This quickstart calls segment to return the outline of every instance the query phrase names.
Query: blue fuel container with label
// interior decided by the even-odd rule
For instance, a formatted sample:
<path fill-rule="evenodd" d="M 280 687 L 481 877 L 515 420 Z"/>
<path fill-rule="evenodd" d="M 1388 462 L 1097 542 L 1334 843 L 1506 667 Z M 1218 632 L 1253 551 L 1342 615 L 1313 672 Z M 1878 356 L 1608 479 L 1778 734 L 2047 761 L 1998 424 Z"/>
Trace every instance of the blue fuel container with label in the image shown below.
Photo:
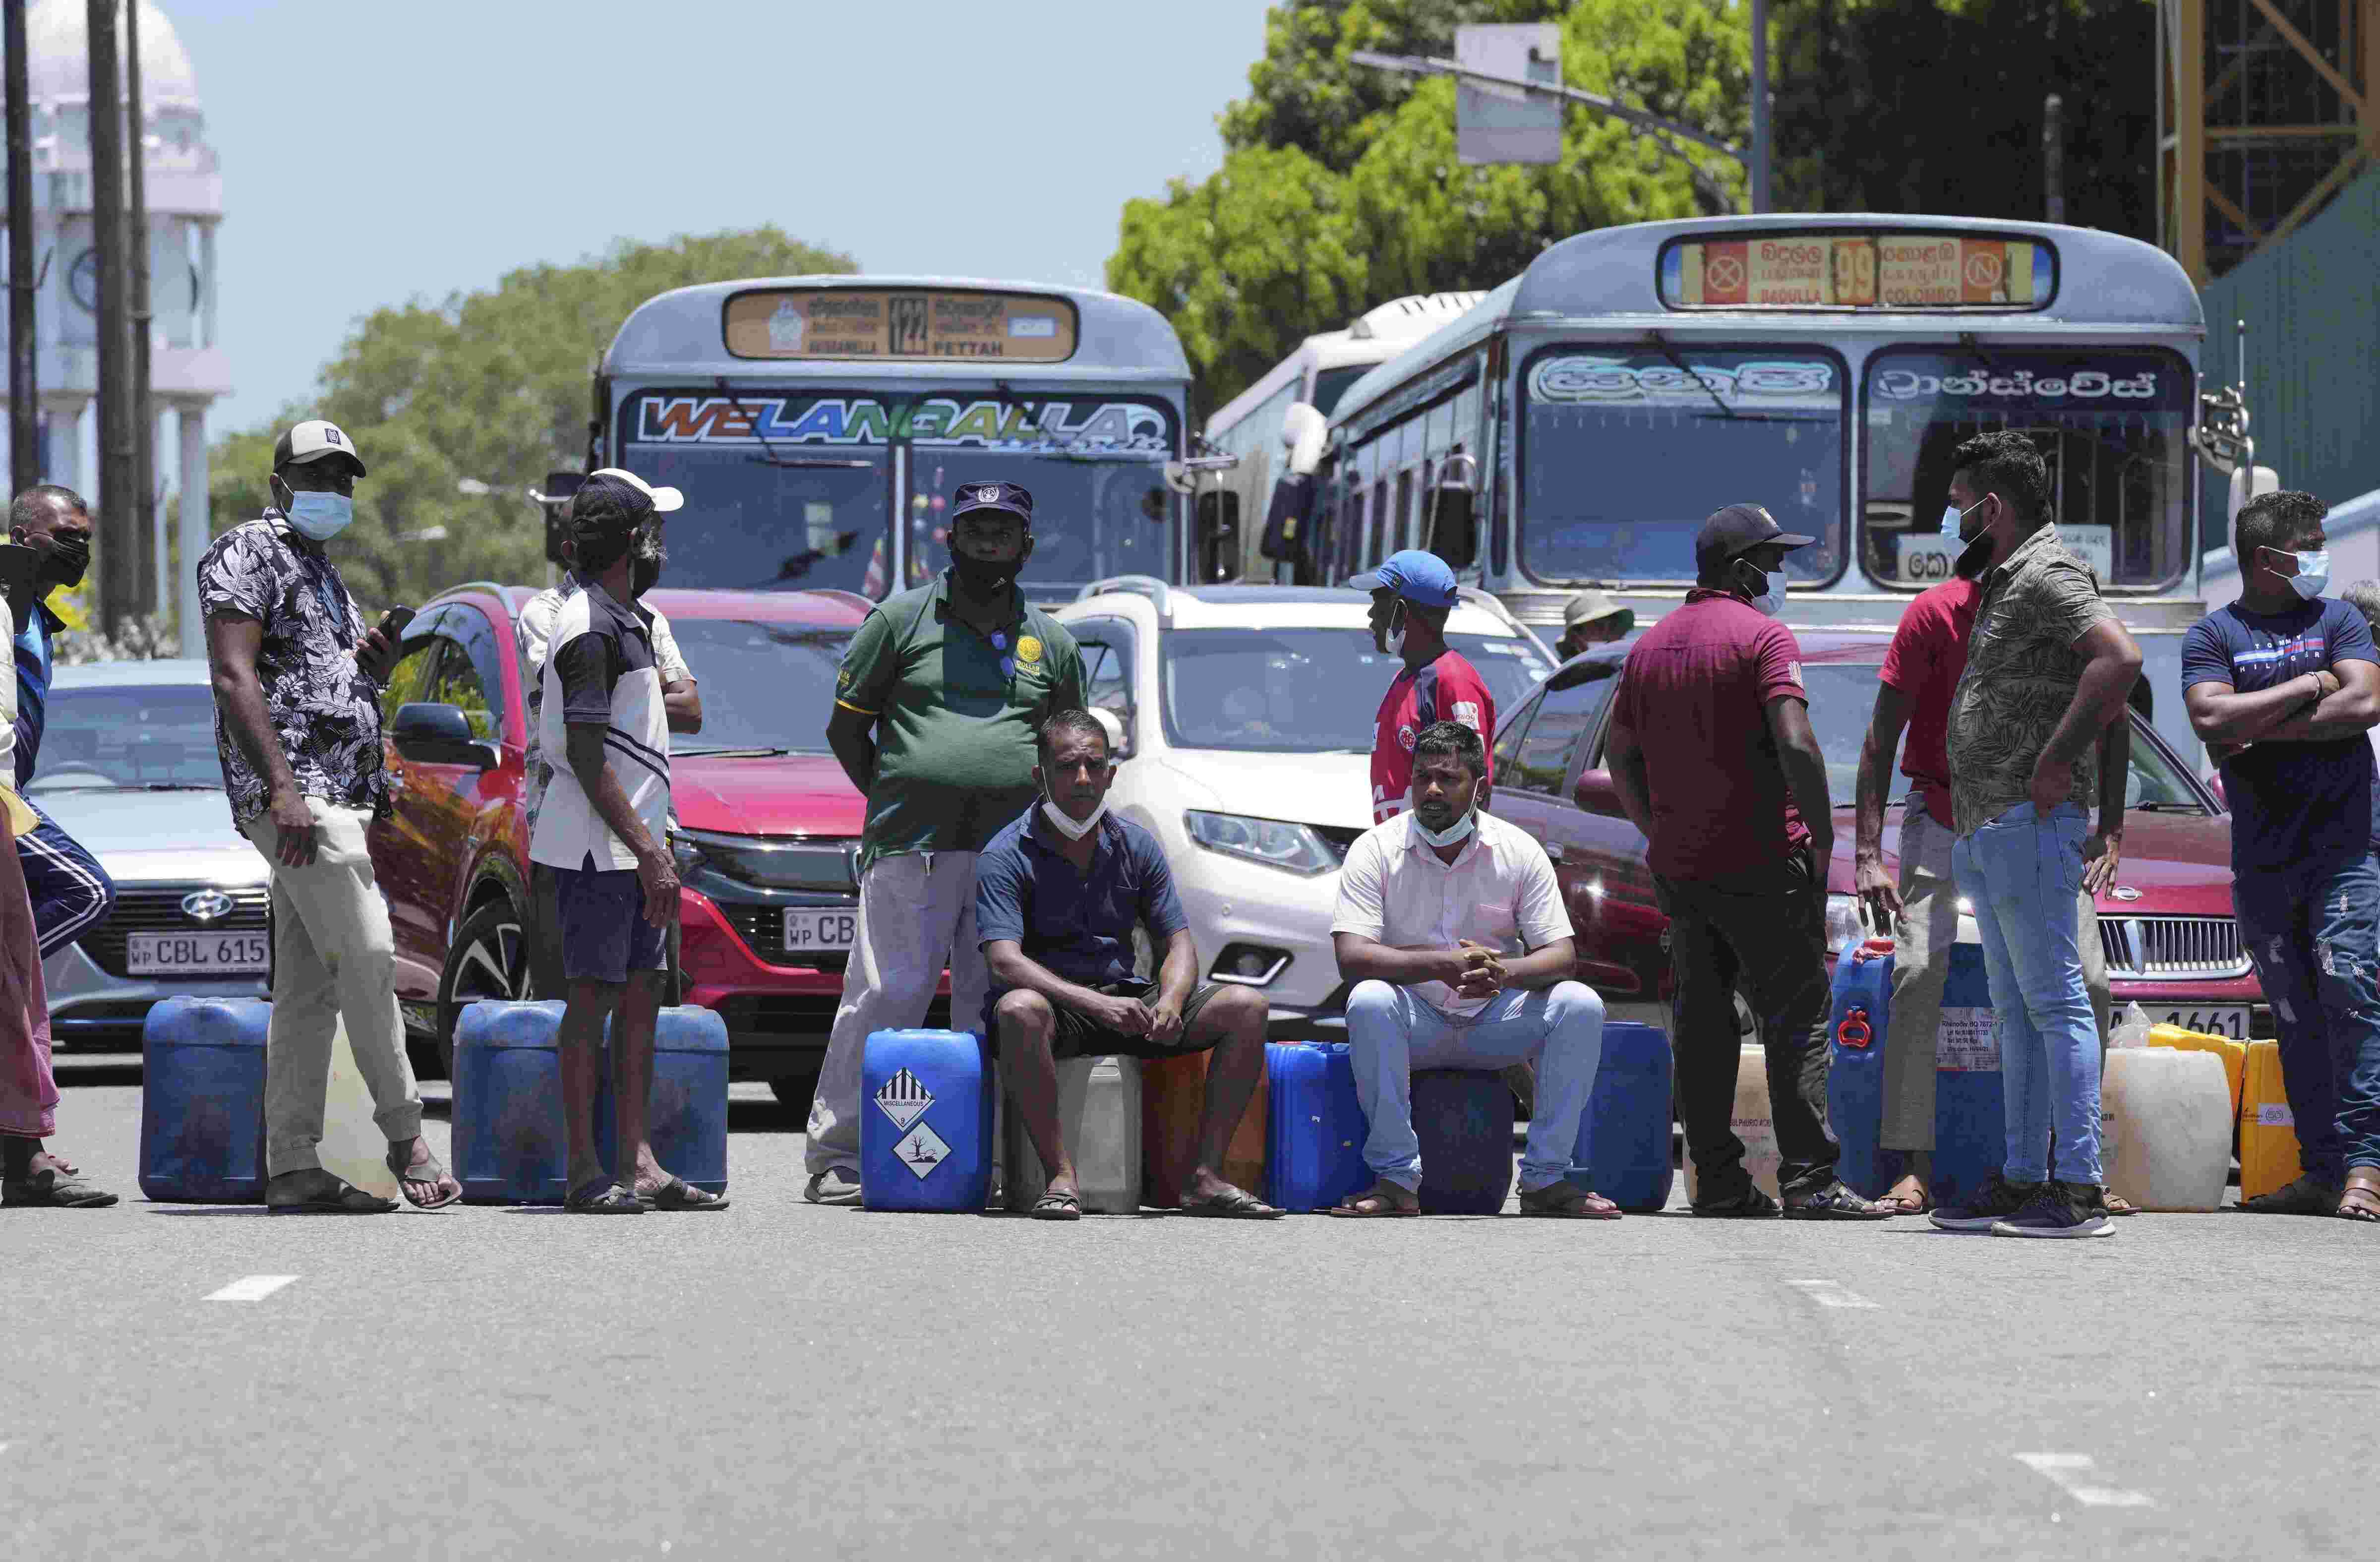
<path fill-rule="evenodd" d="M 1973 1192 L 2005 1162 L 2006 1149 L 2005 1100 L 1981 946 L 1961 942 L 1951 948 L 1942 1004 L 1946 1036 L 1929 1038 L 1936 1049 L 1936 1117 L 1931 1197 L 1937 1207 L 1954 1203 Z M 1838 1170 L 1843 1181 L 1864 1197 L 1878 1198 L 1902 1176 L 1907 1166 L 1902 1153 L 1880 1147 L 1884 1049 L 1889 1028 L 1894 954 L 1891 940 L 1850 940 L 1840 952 L 1833 991 L 1829 1117 L 1841 1147 Z"/>
<path fill-rule="evenodd" d="M 1879 1197 L 1902 1175 L 1902 1156 L 1879 1149 L 1882 1109 L 1884 1043 L 1888 1026 L 1895 945 L 1892 940 L 1852 938 L 1840 949 L 1832 984 L 1828 1101 L 1829 1122 L 1839 1141 L 1838 1176 L 1849 1187 L 1868 1200 Z"/>
<path fill-rule="evenodd" d="M 1512 1188 L 1514 1105 L 1512 1091 L 1499 1073 L 1468 1069 L 1426 1069 L 1410 1076 L 1410 1105 L 1422 1164 L 1419 1202 L 1424 1214 L 1494 1214 L 1500 1213 Z"/>
<path fill-rule="evenodd" d="M 1358 1103 L 1347 1043 L 1268 1043 L 1268 1151 L 1264 1199 L 1269 1203 L 1294 1214 L 1329 1208 L 1372 1185 L 1374 1179 L 1362 1155 L 1368 1125 Z"/>
<path fill-rule="evenodd" d="M 994 1070 L 983 1039 L 968 1031 L 917 1029 L 875 1031 L 866 1040 L 863 1060 L 859 1166 L 863 1206 L 871 1211 L 981 1213 L 989 1198 L 995 1151 L 993 1135 Z"/>
<path fill-rule="evenodd" d="M 1672 1133 L 1673 1059 L 1668 1037 L 1658 1026 L 1609 1020 L 1603 1030 L 1600 1060 L 1573 1156 L 1571 1182 L 1597 1193 L 1631 1212 L 1658 1212 L 1667 1205 L 1673 1185 Z"/>
<path fill-rule="evenodd" d="M 465 1202 L 485 1203 L 560 1203 L 566 1198 L 568 1164 L 558 1059 L 558 1032 L 565 1007 L 562 1002 L 478 1002 L 467 1004 L 457 1020 L 454 1058 L 451 1128 L 452 1169 L 463 1187 Z"/>
<path fill-rule="evenodd" d="M 722 1017 L 711 1009 L 692 1005 L 662 1008 L 657 1015 L 655 1050 L 648 1101 L 647 1137 L 662 1169 L 694 1186 L 720 1195 L 727 1191 L 729 1041 Z M 604 1169 L 616 1177 L 616 1118 L 608 1056 L 596 1104 L 596 1149 Z"/>
<path fill-rule="evenodd" d="M 143 1093 L 138 1181 L 145 1196 L 152 1201 L 211 1203 L 261 1202 L 268 1176 L 264 1146 L 263 1102 L 270 1003 L 257 998 L 220 999 L 176 996 L 152 1005 L 142 1027 Z"/>

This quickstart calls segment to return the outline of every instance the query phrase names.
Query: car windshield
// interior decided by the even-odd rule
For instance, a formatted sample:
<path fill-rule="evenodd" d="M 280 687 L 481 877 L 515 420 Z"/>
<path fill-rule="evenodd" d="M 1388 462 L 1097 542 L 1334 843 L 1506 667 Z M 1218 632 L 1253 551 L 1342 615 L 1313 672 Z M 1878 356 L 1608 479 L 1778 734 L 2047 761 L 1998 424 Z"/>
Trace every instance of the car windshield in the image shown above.
<path fill-rule="evenodd" d="M 1163 718 L 1168 742 L 1176 747 L 1270 752 L 1371 751 L 1379 701 L 1402 666 L 1397 658 L 1380 653 L 1366 628 L 1272 628 L 1172 630 L 1163 638 Z M 1459 633 L 1447 636 L 1450 645 L 1475 666 L 1496 702 L 1500 716 L 1516 708 L 1553 669 L 1534 645 L 1518 638 Z"/>
<path fill-rule="evenodd" d="M 703 700 L 703 726 L 699 734 L 672 738 L 674 755 L 746 752 L 826 752 L 824 735 L 832 707 L 836 670 L 854 630 L 726 618 L 672 618 L 669 625 Z"/>
<path fill-rule="evenodd" d="M 1829 796 L 1840 807 L 1855 801 L 1858 763 L 1873 712 L 1878 664 L 1804 663 L 1802 668 L 1812 726 L 1826 761 Z M 2131 752 L 2126 807 L 2204 812 L 2200 797 L 2193 787 L 2136 726 Z M 1896 756 L 1888 795 L 1897 799 L 1908 790 Z"/>
<path fill-rule="evenodd" d="M 30 793 L 112 787 L 196 787 L 221 789 L 223 780 L 214 731 L 215 709 L 211 689 L 203 684 L 113 685 L 83 688 L 62 684 L 51 689 L 36 777 L 26 789 Z"/>
<path fill-rule="evenodd" d="M 743 449 L 633 445 L 625 464 L 650 483 L 680 488 L 686 506 L 668 519 L 663 536 L 670 554 L 663 579 L 673 588 L 779 590 L 833 588 L 880 597 L 886 594 L 887 516 L 891 489 L 889 456 L 842 451 L 798 458 L 818 465 L 775 466 Z"/>
<path fill-rule="evenodd" d="M 1764 505 L 1787 531 L 1816 537 L 1817 544 L 1787 554 L 1784 568 L 1795 580 L 1832 580 L 1841 562 L 1844 458 L 1844 377 L 1832 356 L 1815 348 L 1757 351 L 1677 347 L 1673 355 L 1637 346 L 1579 345 L 1554 348 L 1533 360 L 1526 372 L 1522 436 L 1521 555 L 1528 574 L 1548 583 L 1694 580 L 1694 538 L 1706 517 L 1732 502 Z"/>

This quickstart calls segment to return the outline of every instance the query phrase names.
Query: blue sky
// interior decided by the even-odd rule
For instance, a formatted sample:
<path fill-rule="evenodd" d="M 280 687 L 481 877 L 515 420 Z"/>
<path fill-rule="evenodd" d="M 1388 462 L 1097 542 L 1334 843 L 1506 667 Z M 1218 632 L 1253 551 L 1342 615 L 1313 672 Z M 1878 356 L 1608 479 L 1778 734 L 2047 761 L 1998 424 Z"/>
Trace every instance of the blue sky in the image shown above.
<path fill-rule="evenodd" d="M 381 305 L 486 287 L 513 266 L 597 253 L 613 241 L 774 224 L 798 238 L 850 252 L 868 270 L 964 274 L 1099 286 L 1123 201 L 1213 170 L 1221 153 L 1213 120 L 1262 52 L 1265 0 L 1039 0 L 1029 6 L 964 0 L 683 0 L 655 6 L 606 0 L 410 0 L 403 6 L 261 0 L 160 0 L 189 53 L 225 182 L 220 323 L 237 389 L 210 420 L 214 431 L 250 425 L 305 394 L 356 318 Z"/>

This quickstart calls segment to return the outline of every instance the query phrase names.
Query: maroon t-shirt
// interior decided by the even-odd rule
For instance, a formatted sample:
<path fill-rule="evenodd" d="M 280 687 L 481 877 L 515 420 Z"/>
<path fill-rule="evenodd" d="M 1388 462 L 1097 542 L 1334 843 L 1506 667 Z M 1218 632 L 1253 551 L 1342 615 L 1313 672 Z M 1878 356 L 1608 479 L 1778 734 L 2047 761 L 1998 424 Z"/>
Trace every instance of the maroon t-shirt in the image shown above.
<path fill-rule="evenodd" d="M 1912 782 L 1912 793 L 1943 827 L 1954 829 L 1947 732 L 1952 697 L 1966 665 L 1969 641 L 1981 592 L 1979 581 L 1955 578 L 1921 593 L 1904 612 L 1880 671 L 1880 681 L 1910 698 L 1911 705 L 1900 770 Z"/>
<path fill-rule="evenodd" d="M 1807 699 L 1801 679 L 1798 645 L 1789 628 L 1727 592 L 1698 588 L 1641 637 L 1627 657 L 1617 715 L 1633 728 L 1644 753 L 1655 824 L 1647 861 L 1654 873 L 1675 879 L 1717 878 L 1783 862 L 1809 838 L 1791 795 L 1766 714 L 1767 702 L 1783 695 Z"/>

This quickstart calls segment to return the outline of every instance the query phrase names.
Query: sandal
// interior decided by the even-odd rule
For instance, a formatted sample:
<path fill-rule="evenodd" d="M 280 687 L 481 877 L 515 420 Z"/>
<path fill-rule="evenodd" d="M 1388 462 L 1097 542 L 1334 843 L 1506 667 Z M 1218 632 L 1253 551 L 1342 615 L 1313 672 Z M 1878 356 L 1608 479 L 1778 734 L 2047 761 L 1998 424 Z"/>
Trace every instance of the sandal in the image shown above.
<path fill-rule="evenodd" d="M 1621 1209 L 1612 1202 L 1590 1190 L 1585 1190 L 1563 1179 L 1536 1190 L 1523 1190 L 1518 1197 L 1520 1214 L 1524 1216 L 1607 1220 L 1622 1219 Z"/>
<path fill-rule="evenodd" d="M 2289 1185 L 2241 1202 L 2236 1207 L 2243 1213 L 2261 1214 L 2326 1215 L 2337 1214 L 2343 1191 L 2341 1185 L 2321 1183 L 2311 1174 L 2302 1174 Z"/>
<path fill-rule="evenodd" d="M 22 1179 L 0 1183 L 0 1206 L 14 1207 L 95 1208 L 117 1204 L 119 1197 L 78 1179 L 72 1167 L 45 1167 L 30 1172 Z"/>
<path fill-rule="evenodd" d="M 1028 1212 L 1031 1219 L 1047 1221 L 1077 1221 L 1082 1216 L 1079 1194 L 1045 1191 Z"/>
<path fill-rule="evenodd" d="M 725 1195 L 710 1192 L 673 1176 L 670 1180 L 650 1193 L 638 1192 L 635 1196 L 639 1203 L 649 1210 L 670 1212 L 709 1211 L 725 1209 L 730 1202 Z"/>
<path fill-rule="evenodd" d="M 419 1165 L 400 1164 L 397 1152 L 393 1146 L 383 1160 L 399 1182 L 400 1190 L 407 1202 L 422 1210 L 442 1209 L 460 1200 L 464 1194 L 460 1184 L 425 1146 L 425 1160 Z M 430 1196 L 418 1196 L 415 1190 L 417 1184 L 428 1185 L 432 1190 Z"/>
<path fill-rule="evenodd" d="M 1402 1203 L 1376 1187 L 1349 1196 L 1325 1212 L 1330 1215 L 1344 1218 L 1374 1218 L 1414 1217 L 1421 1214 L 1417 1199 L 1411 1204 Z"/>
<path fill-rule="evenodd" d="M 568 1194 L 564 1202 L 565 1212 L 590 1214 L 642 1214 L 646 1207 L 627 1190 L 621 1187 L 607 1177 L 591 1179 Z"/>
<path fill-rule="evenodd" d="M 2107 1191 L 2104 1198 L 2106 1212 L 2111 1216 L 2131 1216 L 2141 1213 L 2140 1208 L 2123 1196 Z"/>
<path fill-rule="evenodd" d="M 2380 1166 L 2359 1165 L 2349 1168 L 2342 1192 L 2335 1211 L 2338 1217 L 2363 1223 L 2380 1223 Z"/>
<path fill-rule="evenodd" d="M 1914 1216 L 1929 1214 L 1935 1207 L 1927 1185 L 1912 1178 L 1904 1178 L 1901 1183 L 1914 1183 L 1913 1187 L 1905 1189 L 1898 1182 L 1876 1202 L 1891 1208 L 1899 1214 Z"/>
<path fill-rule="evenodd" d="M 1195 1200 L 1185 1195 L 1179 1207 L 1182 1214 L 1196 1217 L 1251 1220 L 1281 1218 L 1286 1212 L 1269 1205 L 1237 1187 L 1228 1187 L 1208 1199 Z"/>
<path fill-rule="evenodd" d="M 378 1214 L 395 1212 L 399 1207 L 396 1202 L 371 1195 L 341 1179 L 333 1178 L 334 1190 L 290 1202 L 273 1202 L 268 1192 L 267 1210 L 272 1214 Z"/>
<path fill-rule="evenodd" d="M 1730 1219 L 1770 1219 L 1779 1217 L 1782 1213 L 1780 1204 L 1755 1185 L 1748 1185 L 1734 1198 L 1696 1202 L 1691 1207 L 1691 1213 L 1697 1217 Z"/>

